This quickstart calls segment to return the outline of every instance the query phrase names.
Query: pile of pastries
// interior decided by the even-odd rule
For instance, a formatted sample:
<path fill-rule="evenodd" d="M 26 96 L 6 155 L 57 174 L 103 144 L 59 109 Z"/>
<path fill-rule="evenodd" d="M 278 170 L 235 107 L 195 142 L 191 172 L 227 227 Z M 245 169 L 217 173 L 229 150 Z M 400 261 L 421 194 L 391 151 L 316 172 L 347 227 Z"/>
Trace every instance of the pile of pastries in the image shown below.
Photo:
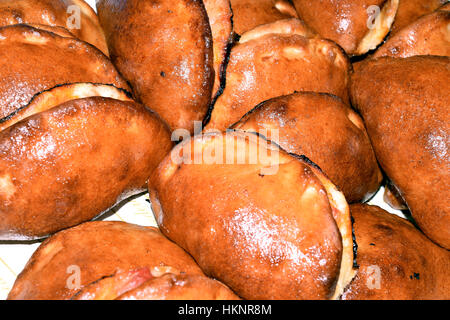
<path fill-rule="evenodd" d="M 83 0 L 0 0 L 0 242 L 44 240 L 18 277 L 7 299 L 141 300 L 146 299 L 253 300 L 322 299 L 450 299 L 450 111 L 450 5 L 447 0 L 156 0 L 96 0 L 96 12 Z M 142 192 L 149 192 L 151 207 L 159 228 L 99 220 L 113 207 Z M 367 203 L 383 185 L 385 200 L 392 208 L 404 211 L 406 220 Z"/>

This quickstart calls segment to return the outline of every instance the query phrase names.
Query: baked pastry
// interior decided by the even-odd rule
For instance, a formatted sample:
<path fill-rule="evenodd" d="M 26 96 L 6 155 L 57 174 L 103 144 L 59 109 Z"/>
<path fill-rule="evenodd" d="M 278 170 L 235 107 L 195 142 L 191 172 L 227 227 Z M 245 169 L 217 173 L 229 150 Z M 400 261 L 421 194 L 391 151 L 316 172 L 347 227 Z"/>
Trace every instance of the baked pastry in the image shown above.
<path fill-rule="evenodd" d="M 20 121 L 0 131 L 0 179 L 1 183 L 0 202 L 0 240 L 19 240 L 41 238 L 60 230 L 94 218 L 124 199 L 145 190 L 145 185 L 153 170 L 171 149 L 170 133 L 167 127 L 158 116 L 143 106 L 127 99 L 123 101 L 94 95 L 103 91 L 92 92 L 86 91 L 87 98 L 71 99 L 72 89 L 68 87 L 66 101 L 62 101 L 60 97 L 46 99 L 38 97 L 33 101 L 41 101 L 41 106 L 31 111 L 29 116 L 18 114 Z M 54 92 L 64 96 L 59 89 Z"/>
<path fill-rule="evenodd" d="M 297 17 L 296 11 L 292 4 L 287 0 L 260 0 L 256 1 L 250 0 L 230 0 L 232 6 L 233 14 L 234 31 L 240 35 L 260 25 L 274 22 L 278 20 L 293 18 Z"/>
<path fill-rule="evenodd" d="M 352 76 L 351 85 L 351 95 L 353 104 L 360 112 L 363 118 L 376 155 L 381 167 L 396 187 L 411 211 L 413 217 L 422 231 L 431 239 L 443 247 L 450 249 L 450 211 L 448 206 L 450 177 L 448 151 L 449 144 L 450 120 L 448 111 L 450 84 L 450 57 L 414 56 L 407 58 L 382 57 L 365 61 Z"/>
<path fill-rule="evenodd" d="M 290 18 L 276 21 L 271 23 L 260 25 L 242 34 L 239 39 L 239 43 L 244 43 L 258 38 L 264 35 L 269 34 L 284 34 L 299 35 L 303 36 L 307 38 L 319 38 L 319 36 L 302 21 L 297 18 Z"/>
<path fill-rule="evenodd" d="M 189 275 L 204 275 L 194 261 L 187 253 L 163 236 L 156 228 L 146 227 L 120 222 L 95 221 L 85 223 L 73 228 L 59 232 L 43 242 L 30 259 L 24 269 L 18 277 L 8 297 L 9 300 L 27 299 L 32 300 L 40 300 L 69 299 L 81 290 L 89 286 L 92 282 L 121 273 L 142 270 L 127 279 L 133 278 L 138 281 L 145 281 L 145 270 L 155 277 L 172 272 L 182 272 Z"/>
<path fill-rule="evenodd" d="M 374 53 L 373 58 L 384 56 L 389 56 L 403 58 L 416 55 L 433 55 L 450 56 L 450 27 L 450 11 L 438 10 L 422 17 L 410 24 L 399 30 L 393 35 Z"/>
<path fill-rule="evenodd" d="M 47 237 L 18 277 L 7 299 L 135 300 L 339 299 L 348 300 L 415 299 L 450 299 L 450 213 L 448 209 L 449 161 L 448 153 L 449 55 L 448 0 L 326 0 L 316 1 L 294 0 L 96 0 L 99 18 L 83 0 L 0 0 L 0 242 L 34 241 Z M 159 229 L 120 222 L 87 221 L 101 219 L 131 196 L 149 190 L 151 204 Z M 385 202 L 399 210 L 411 210 L 411 223 L 377 207 L 351 203 L 369 200 L 382 182 L 381 167 L 385 180 Z M 176 147 L 172 142 L 177 135 L 184 138 Z M 199 133 L 196 121 L 207 127 Z"/>
<path fill-rule="evenodd" d="M 306 156 L 320 167 L 324 172 L 340 189 L 344 194 L 348 202 L 364 201 L 372 197 L 378 189 L 383 178 L 363 123 L 360 117 L 338 97 L 328 94 L 308 92 L 301 92 L 271 99 L 260 104 L 249 112 L 230 128 L 252 132 L 256 132 L 268 138 L 290 153 Z"/>
<path fill-rule="evenodd" d="M 94 10 L 83 0 L 2 0 L 0 3 L 0 27 L 3 26 L 18 24 L 35 24 L 56 27 L 60 27 L 66 29 L 74 36 L 93 45 L 103 52 L 105 55 L 109 55 L 104 34 Z"/>
<path fill-rule="evenodd" d="M 337 298 L 353 276 L 353 248 L 350 216 L 345 198 L 314 164 L 305 158 L 292 156 L 257 135 L 237 132 L 198 135 L 177 145 L 156 170 L 149 183 L 149 189 L 152 208 L 161 231 L 169 238 L 191 254 L 205 273 L 229 286 L 236 294 L 245 299 L 324 299 Z"/>
<path fill-rule="evenodd" d="M 202 1 L 198 0 L 164 0 L 155 5 L 153 1 L 126 0 L 98 0 L 97 5 L 98 15 L 105 33 L 112 60 L 120 72 L 130 83 L 137 99 L 157 112 L 168 124 L 171 130 L 184 129 L 194 132 L 194 121 L 202 121 L 209 107 L 214 83 L 214 68 L 213 41 L 208 16 Z"/>
<path fill-rule="evenodd" d="M 0 28 L 0 77 L 0 118 L 7 117 L 26 105 L 34 95 L 62 84 L 84 82 L 112 84 L 119 88 L 129 89 L 128 85 L 119 74 L 109 59 L 97 49 L 87 43 L 74 38 L 62 37 L 54 33 L 24 25 L 14 25 Z"/>
<path fill-rule="evenodd" d="M 418 19 L 422 16 L 431 13 L 449 0 L 400 0 L 397 13 L 393 24 L 391 28 L 391 35 L 395 34 L 400 30 L 409 25 Z"/>
<path fill-rule="evenodd" d="M 448 300 L 450 296 L 450 252 L 433 243 L 408 221 L 385 211 L 377 206 L 356 204 L 350 206 L 351 213 L 354 220 L 353 226 L 357 244 L 356 262 L 359 267 L 356 277 L 346 289 L 342 297 L 345 300 Z"/>
<path fill-rule="evenodd" d="M 86 286 L 72 297 L 71 300 L 240 300 L 231 290 L 221 283 L 215 280 L 202 275 L 194 274 L 187 274 L 170 267 L 156 267 L 151 270 L 147 268 L 142 268 L 125 272 L 119 272 L 111 276 L 104 277 Z"/>
<path fill-rule="evenodd" d="M 339 47 L 332 42 L 327 40 L 312 38 L 307 38 L 301 35 L 281 33 L 277 34 L 260 32 L 260 36 L 254 36 L 251 40 L 238 44 L 232 49 L 227 69 L 227 77 L 226 86 L 222 94 L 217 100 L 207 120 L 207 130 L 224 130 L 236 122 L 246 113 L 260 103 L 271 98 L 289 94 L 298 91 L 310 91 L 331 93 L 348 102 L 348 91 L 349 71 L 351 67 L 349 60 Z"/>
<path fill-rule="evenodd" d="M 20 121 L 35 114 L 45 111 L 65 102 L 76 99 L 100 96 L 106 98 L 110 98 L 123 101 L 133 101 L 127 91 L 117 88 L 112 85 L 108 85 L 89 83 L 75 83 L 71 84 L 63 84 L 42 92 L 34 96 L 27 105 L 25 105 L 6 117 L 0 120 L 0 132 Z"/>
<path fill-rule="evenodd" d="M 213 99 L 220 93 L 225 84 L 225 73 L 229 48 L 231 47 L 233 40 L 233 13 L 231 7 L 230 0 L 203 0 L 208 16 L 211 29 L 213 42 L 214 62 L 215 79 L 212 94 Z"/>
<path fill-rule="evenodd" d="M 399 0 L 342 0 L 338 1 L 332 0 L 313 1 L 307 0 L 293 0 L 296 9 L 299 17 L 322 37 L 336 42 L 351 56 L 355 56 L 362 55 L 375 48 L 381 43 L 389 32 L 398 8 Z"/>

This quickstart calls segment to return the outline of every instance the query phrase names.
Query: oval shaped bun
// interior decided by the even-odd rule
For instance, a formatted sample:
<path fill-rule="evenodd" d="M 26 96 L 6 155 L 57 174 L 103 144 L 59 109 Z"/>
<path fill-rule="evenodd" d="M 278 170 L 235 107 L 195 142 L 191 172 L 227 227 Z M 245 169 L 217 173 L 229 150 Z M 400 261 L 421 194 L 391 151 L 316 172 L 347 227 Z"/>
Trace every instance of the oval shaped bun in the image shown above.
<path fill-rule="evenodd" d="M 158 2 L 135 0 L 101 0 L 96 2 L 99 18 L 105 32 L 112 59 L 120 72 L 130 83 L 138 100 L 156 111 L 168 124 L 172 130 L 184 129 L 194 132 L 194 121 L 202 121 L 209 108 L 214 82 L 214 64 L 213 41 L 207 13 L 201 0 L 167 0 Z"/>
<path fill-rule="evenodd" d="M 153 211 L 162 232 L 192 255 L 204 272 L 208 275 L 223 282 L 244 299 L 328 299 L 338 297 L 353 275 L 352 265 L 353 261 L 351 225 L 348 207 L 344 197 L 315 166 L 303 158 L 291 156 L 267 141 L 252 134 L 234 132 L 226 134 L 209 134 L 195 137 L 176 146 L 155 172 L 149 184 L 149 190 Z M 176 159 L 182 152 L 184 159 Z"/>
<path fill-rule="evenodd" d="M 13 240 L 41 238 L 60 230 L 94 218 L 127 197 L 145 190 L 145 185 L 152 172 L 172 147 L 169 130 L 156 114 L 138 103 L 101 97 L 92 97 L 67 101 L 48 110 L 32 115 L 0 132 L 0 178 L 1 182 L 0 205 L 0 239 Z"/>
<path fill-rule="evenodd" d="M 448 205 L 450 177 L 449 167 L 450 161 L 448 156 L 450 127 L 450 117 L 448 112 L 450 85 L 450 58 L 434 56 L 414 56 L 406 58 L 381 57 L 363 62 L 351 78 L 351 94 L 353 104 L 362 115 L 379 164 L 404 199 L 420 229 L 431 239 L 443 247 L 450 249 L 450 209 Z"/>

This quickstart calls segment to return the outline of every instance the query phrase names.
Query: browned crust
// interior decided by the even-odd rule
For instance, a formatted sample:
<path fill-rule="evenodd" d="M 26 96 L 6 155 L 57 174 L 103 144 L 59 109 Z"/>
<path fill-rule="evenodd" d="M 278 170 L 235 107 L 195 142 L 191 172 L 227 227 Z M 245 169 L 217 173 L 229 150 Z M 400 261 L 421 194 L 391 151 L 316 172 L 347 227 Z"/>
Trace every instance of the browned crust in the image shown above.
<path fill-rule="evenodd" d="M 422 16 L 431 13 L 442 5 L 449 0 L 401 0 L 399 4 L 398 11 L 394 22 L 391 29 L 391 35 L 392 35 L 414 22 Z"/>
<path fill-rule="evenodd" d="M 364 201 L 372 197 L 379 188 L 382 178 L 372 147 L 367 135 L 362 119 L 337 97 L 329 94 L 307 92 L 303 92 L 271 99 L 260 104 L 245 115 L 238 123 L 234 124 L 231 128 L 260 133 L 272 140 L 286 151 L 300 155 L 305 155 L 320 167 L 343 192 L 348 202 L 355 202 Z"/>
<path fill-rule="evenodd" d="M 445 248 L 450 248 L 450 212 L 448 204 L 449 194 L 448 186 L 450 182 L 448 150 L 448 138 L 450 120 L 448 112 L 450 84 L 450 58 L 434 56 L 415 56 L 407 58 L 383 57 L 367 61 L 360 65 L 351 80 L 351 93 L 353 105 L 359 110 L 364 119 L 366 127 L 380 165 L 405 200 L 417 224 L 428 237 Z"/>
<path fill-rule="evenodd" d="M 218 281 L 201 275 L 171 274 L 165 274 L 163 276 L 150 280 L 141 286 L 118 297 L 117 300 L 241 300 L 230 289 Z"/>
<path fill-rule="evenodd" d="M 25 106 L 35 94 L 62 84 L 81 82 L 112 84 L 119 88 L 128 89 L 128 85 L 119 74 L 109 59 L 93 46 L 74 38 L 62 37 L 54 33 L 24 25 L 15 25 L 0 28 L 0 81 L 0 117 L 2 118 Z"/>
<path fill-rule="evenodd" d="M 225 89 L 214 105 L 207 129 L 224 130 L 237 121 L 246 113 L 260 103 L 271 98 L 292 93 L 296 91 L 311 91 L 332 93 L 342 98 L 344 102 L 348 102 L 348 90 L 349 72 L 351 65 L 345 53 L 331 41 L 320 39 L 309 39 L 299 35 L 291 34 L 268 34 L 235 46 L 232 50 L 227 69 L 227 84 Z"/>
<path fill-rule="evenodd" d="M 225 72 L 229 51 L 230 48 L 233 42 L 233 14 L 231 7 L 230 0 L 203 0 L 207 12 L 211 29 L 213 42 L 214 60 L 214 66 L 215 76 L 214 85 L 212 93 L 212 98 L 216 97 L 223 89 L 225 85 Z"/>
<path fill-rule="evenodd" d="M 338 1 L 330 0 L 319 1 L 301 0 L 292 0 L 295 6 L 300 19 L 302 20 L 324 38 L 332 40 L 339 44 L 349 55 L 360 55 L 365 53 L 370 49 L 375 49 L 376 45 L 381 43 L 389 31 L 398 7 L 398 0 L 391 1 L 387 0 L 342 0 Z M 386 16 L 387 20 L 380 24 L 377 24 L 373 31 L 368 27 L 371 17 L 368 11 L 370 6 L 377 6 L 381 12 L 386 11 Z M 364 48 L 360 47 L 363 40 L 368 42 L 364 46 Z M 371 31 L 370 40 L 366 37 Z M 389 11 L 387 5 L 393 6 Z"/>
<path fill-rule="evenodd" d="M 427 238 L 414 226 L 406 220 L 391 214 L 378 207 L 358 204 L 350 206 L 356 238 L 358 244 L 357 259 L 359 270 L 356 277 L 346 290 L 343 296 L 343 300 L 424 300 L 437 299 L 448 300 L 450 296 L 450 252 L 437 246 Z"/>
<path fill-rule="evenodd" d="M 45 241 L 33 255 L 17 279 L 8 297 L 9 300 L 38 299 L 70 299 L 80 288 L 68 288 L 67 284 L 72 283 L 70 276 L 74 275 L 68 268 L 72 266 L 78 267 L 80 272 L 80 283 L 83 287 L 103 277 L 114 275 L 120 270 L 130 270 L 146 267 L 152 269 L 156 267 L 170 266 L 185 273 L 201 275 L 203 274 L 192 258 L 181 249 L 163 236 L 158 229 L 151 227 L 145 227 L 119 222 L 89 222 L 81 225 L 58 233 Z"/>
<path fill-rule="evenodd" d="M 252 153 L 246 153 L 245 164 L 178 164 L 171 158 L 190 144 L 192 152 L 187 154 L 187 159 L 195 159 L 198 152 L 209 152 L 224 143 L 223 148 L 229 147 L 228 143 L 236 143 L 237 154 L 250 150 L 257 140 L 261 152 L 265 140 L 251 134 L 246 137 L 236 131 L 226 137 L 220 134 L 208 134 L 179 144 L 161 164 L 155 173 L 149 186 L 152 207 L 161 231 L 191 254 L 206 274 L 223 282 L 244 299 L 328 299 L 334 296 L 340 271 L 343 246 L 348 250 L 344 259 L 349 259 L 350 273 L 352 265 L 352 245 L 349 213 L 345 198 L 335 199 L 332 206 L 330 196 L 336 197 L 336 192 L 323 185 L 329 180 L 317 176 L 318 172 L 304 161 L 290 156 L 273 145 L 266 146 L 274 152 L 279 152 L 279 159 L 267 159 L 256 164 L 249 164 Z M 274 175 L 266 173 L 261 169 L 279 167 Z M 342 273 L 344 286 L 348 281 L 346 268 Z M 341 238 L 340 227 L 346 231 L 344 243 Z M 320 281 L 317 274 L 322 274 L 325 281 Z M 201 143 L 200 147 L 195 147 L 196 142 Z"/>
<path fill-rule="evenodd" d="M 99 96 L 112 98 L 124 101 L 132 101 L 131 94 L 124 90 L 117 88 L 112 85 L 97 84 L 89 83 L 73 83 L 71 84 L 62 84 L 48 90 L 46 90 L 35 95 L 28 104 L 16 110 L 0 120 L 0 131 L 1 131 L 34 114 L 45 111 L 62 103 L 72 100 L 95 96 Z"/>
<path fill-rule="evenodd" d="M 51 109 L 31 116 L 0 132 L 0 173 L 2 184 L 2 191 L 0 195 L 0 238 L 7 240 L 32 239 L 46 236 L 64 228 L 70 227 L 93 218 L 125 198 L 142 191 L 152 171 L 169 151 L 172 146 L 168 129 L 155 114 L 139 104 L 100 97 L 93 97 L 69 101 Z"/>
<path fill-rule="evenodd" d="M 67 29 L 71 33 L 76 37 L 89 43 L 95 46 L 106 55 L 109 55 L 104 34 L 96 14 L 92 8 L 84 0 L 67 0 L 63 1 L 55 0 L 3 0 L 0 4 L 0 26 L 19 24 L 38 24 Z M 79 8 L 80 16 L 78 21 L 74 20 L 76 12 L 71 10 L 76 10 Z M 75 23 L 79 21 L 79 28 Z"/>
<path fill-rule="evenodd" d="M 290 2 L 282 0 L 260 0 L 256 1 L 252 0 L 230 0 L 234 15 L 234 29 L 236 33 L 240 35 L 260 25 L 274 22 L 279 20 L 297 17 L 295 10 Z"/>
<path fill-rule="evenodd" d="M 186 129 L 193 132 L 194 122 L 203 120 L 211 101 L 211 96 L 214 83 L 214 61 L 212 35 L 207 14 L 202 1 L 198 0 L 169 0 L 157 3 L 150 1 L 129 0 L 123 1 L 114 0 L 108 1 L 103 0 L 97 2 L 99 18 L 105 32 L 112 59 L 120 72 L 130 83 L 138 100 L 153 109 L 168 123 L 172 130 L 179 129 Z"/>
<path fill-rule="evenodd" d="M 438 10 L 422 17 L 411 24 L 398 31 L 392 36 L 374 53 L 373 58 L 384 56 L 389 56 L 401 58 L 417 55 L 429 55 L 450 56 L 450 11 Z"/>
<path fill-rule="evenodd" d="M 263 36 L 267 34 L 295 34 L 303 36 L 307 38 L 318 38 L 319 36 L 302 21 L 297 18 L 291 18 L 276 21 L 275 22 L 257 26 L 257 27 L 242 34 L 239 40 L 239 43 L 244 43 L 250 40 L 253 40 L 259 37 Z"/>

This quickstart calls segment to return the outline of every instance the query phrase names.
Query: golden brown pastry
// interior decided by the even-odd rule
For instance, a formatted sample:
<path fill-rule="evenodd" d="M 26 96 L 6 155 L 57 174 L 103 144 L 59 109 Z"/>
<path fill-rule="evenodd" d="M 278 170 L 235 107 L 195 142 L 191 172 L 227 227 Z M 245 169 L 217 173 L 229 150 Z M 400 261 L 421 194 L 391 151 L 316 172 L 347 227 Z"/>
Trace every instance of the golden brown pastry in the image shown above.
<path fill-rule="evenodd" d="M 395 34 L 400 30 L 414 22 L 419 18 L 424 15 L 431 13 L 449 0 L 400 0 L 397 13 L 393 24 L 391 28 L 391 35 Z"/>
<path fill-rule="evenodd" d="M 259 133 L 276 143 L 288 152 L 306 156 L 320 167 L 327 175 L 342 191 L 349 202 L 364 201 L 371 197 L 379 188 L 382 178 L 375 156 L 361 118 L 337 97 L 329 94 L 303 92 L 271 99 L 260 104 L 249 112 L 231 128 Z"/>
<path fill-rule="evenodd" d="M 2 0 L 0 3 L 0 26 L 4 26 L 16 24 L 38 24 L 65 28 L 76 37 L 89 43 L 95 46 L 106 55 L 108 55 L 108 50 L 104 34 L 94 10 L 83 0 Z"/>
<path fill-rule="evenodd" d="M 353 105 L 359 110 L 363 118 L 377 158 L 382 168 L 405 200 L 417 224 L 428 237 L 443 247 L 450 249 L 450 211 L 448 206 L 450 177 L 449 167 L 450 163 L 448 153 L 449 145 L 450 117 L 448 113 L 450 85 L 450 57 L 415 56 L 407 58 L 382 57 L 364 62 L 352 77 L 351 84 L 351 93 Z"/>
<path fill-rule="evenodd" d="M 164 268 L 158 267 L 151 270 L 144 268 L 123 272 L 118 272 L 114 275 L 102 278 L 86 286 L 71 298 L 73 300 L 239 300 L 239 298 L 227 287 L 219 282 L 202 275 L 182 273 L 170 267 Z"/>
<path fill-rule="evenodd" d="M 339 47 L 330 41 L 321 39 L 308 38 L 295 34 L 262 34 L 260 36 L 235 46 L 232 50 L 227 69 L 227 82 L 224 92 L 217 100 L 212 111 L 207 129 L 224 130 L 237 121 L 246 113 L 260 103 L 271 98 L 292 93 L 296 91 L 311 91 L 331 93 L 338 96 L 348 103 L 348 72 L 351 66 L 346 56 Z"/>
<path fill-rule="evenodd" d="M 422 17 L 411 24 L 398 31 L 392 36 L 374 53 L 373 57 L 388 56 L 403 58 L 416 55 L 433 55 L 450 56 L 450 11 L 438 10 Z"/>
<path fill-rule="evenodd" d="M 208 16 L 212 34 L 214 57 L 214 65 L 215 77 L 212 98 L 216 96 L 224 85 L 225 77 L 225 71 L 229 47 L 231 46 L 233 38 L 233 24 L 232 20 L 233 14 L 231 7 L 230 0 L 203 0 Z"/>
<path fill-rule="evenodd" d="M 107 85 L 88 83 L 75 83 L 71 84 L 60 85 L 48 90 L 34 96 L 28 104 L 18 109 L 6 117 L 0 120 L 0 131 L 1 131 L 30 116 L 47 110 L 58 105 L 71 100 L 98 96 L 115 99 L 123 101 L 133 101 L 125 90 L 117 88 L 111 85 Z"/>
<path fill-rule="evenodd" d="M 295 34 L 303 36 L 307 38 L 319 38 L 319 36 L 302 21 L 296 18 L 285 19 L 276 21 L 271 23 L 260 25 L 242 34 L 239 40 L 241 44 L 260 37 L 267 34 Z"/>
<path fill-rule="evenodd" d="M 154 214 L 162 232 L 192 255 L 205 273 L 227 285 L 243 299 L 326 299 L 338 297 L 353 276 L 353 244 L 350 218 L 345 198 L 314 164 L 305 158 L 292 156 L 257 135 L 234 132 L 226 134 L 212 133 L 197 136 L 176 146 L 155 172 L 149 184 L 150 197 Z"/>
<path fill-rule="evenodd" d="M 0 75 L 0 118 L 4 118 L 15 112 L 26 105 L 32 97 L 42 91 L 50 89 L 58 85 L 69 83 L 84 82 L 111 84 L 124 89 L 128 89 L 128 85 L 121 77 L 109 59 L 97 49 L 77 39 L 60 36 L 54 33 L 24 25 L 15 25 L 0 28 Z"/>
<path fill-rule="evenodd" d="M 145 190 L 145 185 L 151 173 L 172 147 L 169 130 L 156 114 L 137 103 L 96 96 L 87 98 L 71 100 L 55 106 L 48 105 L 40 112 L 25 118 L 0 132 L 0 240 L 16 240 L 41 238 L 60 230 L 94 218 L 124 199 Z"/>
<path fill-rule="evenodd" d="M 9 294 L 8 299 L 12 300 L 29 299 L 69 299 L 94 281 L 123 272 L 146 268 L 155 275 L 176 271 L 191 275 L 204 275 L 192 258 L 183 250 L 163 236 L 156 228 L 139 226 L 121 222 L 105 222 L 97 221 L 87 223 L 59 232 L 43 242 L 32 256 L 16 281 L 13 288 Z M 137 283 L 142 277 L 142 273 L 133 275 Z"/>
<path fill-rule="evenodd" d="M 293 0 L 296 9 L 299 17 L 303 21 L 324 38 L 332 40 L 339 44 L 350 56 L 355 56 L 364 54 L 378 46 L 389 32 L 398 8 L 399 0 L 324 0 L 320 1 L 302 0 Z"/>
<path fill-rule="evenodd" d="M 186 129 L 193 132 L 195 121 L 202 121 L 209 107 L 214 83 L 214 61 L 212 35 L 207 13 L 201 0 L 169 0 L 159 1 L 157 6 L 153 1 L 125 0 L 99 0 L 97 6 L 100 21 L 105 32 L 112 60 L 122 74 L 130 83 L 138 100 L 156 111 L 169 125 L 171 129 Z"/>
<path fill-rule="evenodd" d="M 450 252 L 434 244 L 410 223 L 406 220 L 391 214 L 376 206 L 356 204 L 350 206 L 351 213 L 354 220 L 353 224 L 357 245 L 356 261 L 359 267 L 356 277 L 346 289 L 342 297 L 345 300 L 428 300 L 433 299 L 446 300 L 450 299 Z"/>
<path fill-rule="evenodd" d="M 252 0 L 230 0 L 233 12 L 233 17 L 234 31 L 240 35 L 260 25 L 269 23 L 284 19 L 292 18 L 296 18 L 297 16 L 295 9 L 289 1 L 285 0 L 260 0 L 256 1 Z"/>

